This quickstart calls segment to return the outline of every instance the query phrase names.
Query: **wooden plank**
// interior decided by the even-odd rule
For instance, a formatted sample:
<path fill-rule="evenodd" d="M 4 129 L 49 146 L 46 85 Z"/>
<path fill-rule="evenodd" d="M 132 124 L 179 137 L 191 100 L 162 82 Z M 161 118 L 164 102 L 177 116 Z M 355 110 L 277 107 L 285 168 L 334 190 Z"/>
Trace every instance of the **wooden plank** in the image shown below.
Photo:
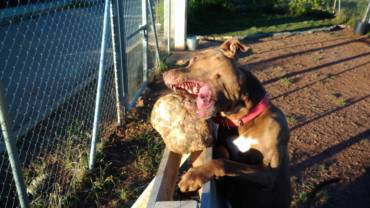
<path fill-rule="evenodd" d="M 150 196 L 146 207 L 154 208 L 155 207 L 198 207 L 198 202 L 193 200 L 181 201 L 172 201 L 174 192 L 181 159 L 181 155 L 174 153 L 170 151 L 166 148 L 162 157 L 162 159 L 155 178 L 153 183 L 152 192 Z M 218 208 L 217 197 L 214 181 L 208 181 L 202 188 L 198 193 L 199 193 L 201 200 L 201 207 L 208 208 Z M 194 167 L 204 164 L 212 159 L 213 148 L 209 147 L 202 151 L 191 153 L 191 160 Z M 218 126 L 212 123 L 213 135 L 216 140 L 217 138 L 217 132 Z"/>
<path fill-rule="evenodd" d="M 156 177 L 152 179 L 152 180 L 139 197 L 131 207 L 132 208 L 140 208 L 147 207 L 148 205 L 149 199 L 151 195 L 153 189 L 154 183 Z M 186 155 L 182 155 L 181 162 L 180 161 L 180 166 L 182 166 L 188 158 L 189 158 L 190 154 L 184 154 Z"/>
<path fill-rule="evenodd" d="M 177 176 L 181 158 L 181 155 L 174 153 L 170 151 L 166 148 L 164 152 L 163 156 L 154 181 L 152 193 L 149 199 L 148 206 L 146 207 L 154 207 L 157 201 L 172 201 L 173 195 L 175 188 Z"/>
<path fill-rule="evenodd" d="M 186 200 L 184 201 L 166 201 L 156 202 L 154 208 L 197 208 L 198 206 L 198 205 L 197 201 L 193 200 Z"/>

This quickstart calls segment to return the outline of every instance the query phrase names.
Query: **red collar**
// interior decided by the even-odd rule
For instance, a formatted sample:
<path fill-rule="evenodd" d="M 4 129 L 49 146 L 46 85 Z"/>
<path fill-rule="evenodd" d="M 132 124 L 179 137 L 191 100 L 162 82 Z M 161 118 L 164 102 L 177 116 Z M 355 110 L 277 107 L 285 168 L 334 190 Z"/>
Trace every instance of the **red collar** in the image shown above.
<path fill-rule="evenodd" d="M 213 120 L 217 123 L 224 126 L 229 127 L 236 127 L 241 126 L 245 124 L 254 119 L 266 110 L 269 106 L 269 101 L 267 97 L 265 96 L 255 107 L 251 109 L 249 113 L 245 115 L 241 118 L 236 120 L 232 120 L 225 117 L 220 116 L 222 115 L 217 115 Z"/>

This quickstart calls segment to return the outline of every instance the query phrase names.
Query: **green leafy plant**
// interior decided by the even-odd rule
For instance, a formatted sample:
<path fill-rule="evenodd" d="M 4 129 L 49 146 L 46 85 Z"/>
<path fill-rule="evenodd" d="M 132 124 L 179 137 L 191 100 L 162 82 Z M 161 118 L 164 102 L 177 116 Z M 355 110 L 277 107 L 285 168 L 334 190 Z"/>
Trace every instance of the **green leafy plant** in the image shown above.
<path fill-rule="evenodd" d="M 289 79 L 285 77 L 286 78 L 282 78 L 280 81 L 283 86 L 288 87 L 293 83 L 289 80 Z"/>
<path fill-rule="evenodd" d="M 297 15 L 303 15 L 319 13 L 321 11 L 329 11 L 330 6 L 334 4 L 333 3 L 332 0 L 293 0 L 289 2 L 289 9 L 292 14 Z"/>
<path fill-rule="evenodd" d="M 298 118 L 294 115 L 290 115 L 286 116 L 287 121 L 289 125 L 293 126 L 294 125 L 298 122 L 297 119 Z"/>

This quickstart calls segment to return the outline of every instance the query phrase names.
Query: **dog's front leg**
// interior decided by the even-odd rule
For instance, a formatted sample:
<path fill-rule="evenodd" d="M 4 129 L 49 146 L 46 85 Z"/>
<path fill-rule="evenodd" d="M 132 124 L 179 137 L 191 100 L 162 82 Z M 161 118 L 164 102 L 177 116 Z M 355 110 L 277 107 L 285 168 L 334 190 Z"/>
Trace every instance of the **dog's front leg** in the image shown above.
<path fill-rule="evenodd" d="M 237 177 L 260 184 L 268 188 L 272 188 L 274 181 L 275 170 L 270 167 L 265 167 L 240 163 L 225 159 L 215 159 L 203 165 L 192 168 L 183 175 L 179 183 L 179 187 L 182 192 L 195 191 L 199 189 L 203 184 L 213 178 L 228 176 Z"/>

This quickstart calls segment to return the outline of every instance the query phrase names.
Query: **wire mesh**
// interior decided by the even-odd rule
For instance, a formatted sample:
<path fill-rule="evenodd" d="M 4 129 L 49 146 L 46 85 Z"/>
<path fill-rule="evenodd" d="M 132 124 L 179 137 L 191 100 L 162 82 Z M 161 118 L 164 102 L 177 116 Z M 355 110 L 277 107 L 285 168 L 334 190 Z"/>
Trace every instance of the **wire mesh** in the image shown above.
<path fill-rule="evenodd" d="M 142 0 L 136 0 L 134 1 L 125 1 L 123 5 L 125 27 L 126 47 L 127 64 L 128 86 L 128 102 L 131 102 L 137 89 L 143 84 L 143 40 L 143 35 L 140 31 L 141 26 L 143 26 L 142 21 Z"/>
<path fill-rule="evenodd" d="M 168 25 L 165 25 L 165 15 L 166 17 L 165 11 L 169 12 L 163 8 L 165 7 L 164 2 L 166 0 L 153 0 L 152 2 L 153 8 L 152 8 L 154 16 L 156 29 L 157 35 L 158 36 L 159 50 L 162 55 L 163 56 L 167 54 L 168 43 L 166 31 L 165 27 L 168 27 Z M 154 48 L 154 38 L 153 36 L 149 36 L 149 45 Z M 154 33 L 150 33 L 150 35 L 153 34 Z M 153 48 L 151 51 L 154 50 Z"/>
<path fill-rule="evenodd" d="M 61 206 L 68 203 L 68 193 L 73 192 L 78 182 L 84 175 L 87 165 L 87 159 L 90 143 L 93 118 L 99 60 L 100 43 L 102 37 L 103 1 L 94 0 L 90 1 L 86 0 L 22 1 L 13 1 L 7 0 L 0 3 L 0 63 L 2 67 L 0 73 L 0 81 L 4 87 L 5 95 L 11 128 L 18 150 L 24 178 L 32 206 L 49 207 Z M 104 63 L 106 75 L 101 117 L 102 135 L 115 120 L 115 101 L 114 92 L 112 50 L 110 36 L 109 36 L 106 63 Z M 4 149 L 3 138 L 0 138 L 0 207 L 13 207 L 18 206 L 18 201 L 7 155 Z"/>
<path fill-rule="evenodd" d="M 348 22 L 349 24 L 354 26 L 356 22 L 357 21 L 361 21 L 364 15 L 369 2 L 368 0 L 341 0 L 340 12 L 341 18 L 342 18 Z M 337 12 L 339 12 L 338 10 L 339 8 L 337 4 L 336 8 Z M 370 19 L 365 20 L 370 23 Z"/>
<path fill-rule="evenodd" d="M 0 82 L 3 86 L 11 130 L 19 155 L 22 171 L 31 205 L 39 207 L 55 207 L 68 206 L 69 199 L 86 172 L 94 113 L 103 23 L 103 1 L 95 0 L 24 0 L 14 1 L 6 0 L 0 2 L 0 63 L 2 67 L 0 73 Z M 128 102 L 133 101 L 134 96 L 142 85 L 144 80 L 143 65 L 144 57 L 148 56 L 148 66 L 151 70 L 156 66 L 155 53 L 155 41 L 152 28 L 153 24 L 148 17 L 148 52 L 144 48 L 143 19 L 148 8 L 143 8 L 143 0 L 125 0 L 123 4 L 125 31 L 126 45 L 125 52 L 128 87 Z M 112 43 L 111 34 L 108 34 L 108 46 L 105 52 L 106 57 L 104 65 L 105 75 L 103 98 L 101 107 L 100 132 L 101 138 L 109 134 L 116 120 L 116 106 Z M 2 138 L 0 135 L 0 207 L 19 206 L 12 174 Z M 166 42 L 163 33 L 163 0 L 154 0 L 152 4 L 158 30 L 160 43 Z M 160 47 L 164 51 L 166 47 Z"/>

